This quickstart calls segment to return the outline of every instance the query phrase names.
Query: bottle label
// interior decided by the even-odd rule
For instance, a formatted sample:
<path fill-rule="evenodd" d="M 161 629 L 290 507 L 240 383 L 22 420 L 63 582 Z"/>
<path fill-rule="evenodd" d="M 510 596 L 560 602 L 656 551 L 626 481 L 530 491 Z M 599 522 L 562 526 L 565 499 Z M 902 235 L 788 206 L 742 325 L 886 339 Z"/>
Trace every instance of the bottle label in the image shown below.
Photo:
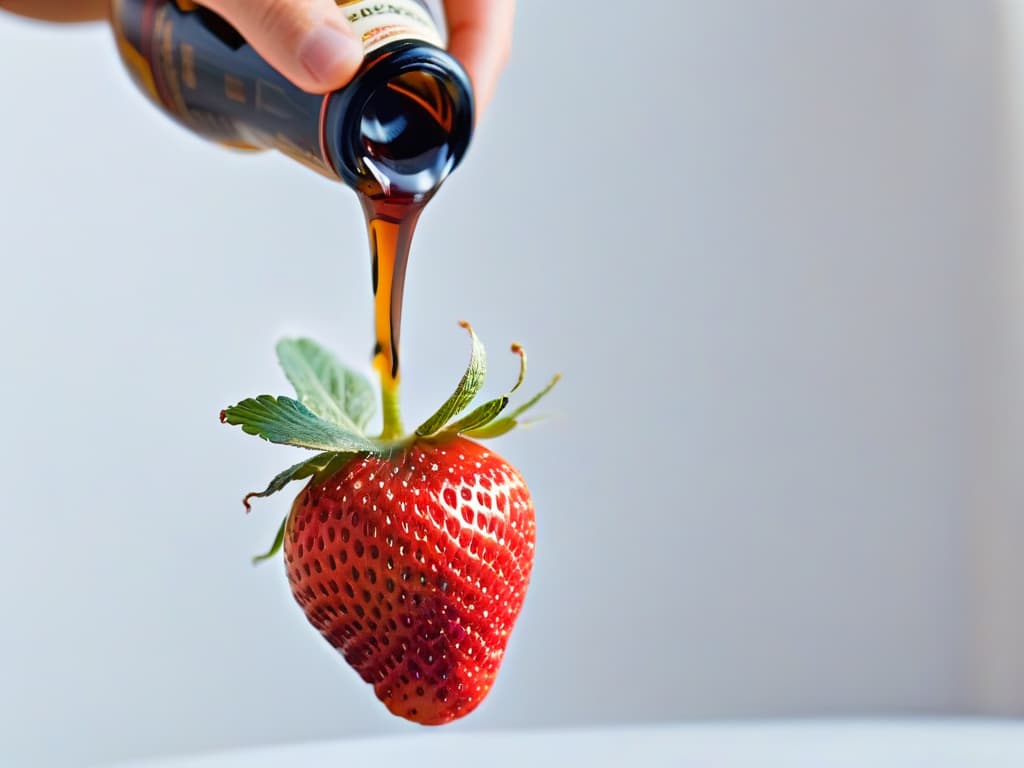
<path fill-rule="evenodd" d="M 339 4 L 347 19 L 361 39 L 366 56 L 395 40 L 418 40 L 444 48 L 443 40 L 434 17 L 421 0 L 392 0 L 385 2 L 374 0 L 340 0 Z"/>

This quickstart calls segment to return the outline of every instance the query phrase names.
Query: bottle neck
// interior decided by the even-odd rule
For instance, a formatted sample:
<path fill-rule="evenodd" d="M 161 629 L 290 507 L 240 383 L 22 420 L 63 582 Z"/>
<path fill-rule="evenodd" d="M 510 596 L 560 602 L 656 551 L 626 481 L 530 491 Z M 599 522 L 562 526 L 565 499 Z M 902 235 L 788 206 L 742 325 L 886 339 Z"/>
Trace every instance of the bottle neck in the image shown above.
<path fill-rule="evenodd" d="M 400 196 L 421 198 L 435 191 L 464 157 L 470 142 L 474 122 L 472 89 L 467 74 L 451 55 L 435 45 L 400 39 L 378 50 L 347 87 L 329 97 L 324 120 L 324 145 L 328 159 L 344 182 L 367 197 Z"/>

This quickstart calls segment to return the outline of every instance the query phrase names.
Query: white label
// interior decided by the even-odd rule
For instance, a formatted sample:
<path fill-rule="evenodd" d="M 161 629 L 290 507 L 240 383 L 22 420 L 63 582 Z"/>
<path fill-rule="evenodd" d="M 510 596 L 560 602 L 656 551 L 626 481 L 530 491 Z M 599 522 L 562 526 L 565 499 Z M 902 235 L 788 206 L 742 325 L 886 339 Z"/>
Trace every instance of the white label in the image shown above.
<path fill-rule="evenodd" d="M 412 39 L 443 47 L 443 40 L 432 15 L 419 0 L 392 0 L 385 2 L 374 0 L 350 0 L 338 4 L 362 41 L 365 54 L 369 54 L 387 44 L 397 40 Z"/>

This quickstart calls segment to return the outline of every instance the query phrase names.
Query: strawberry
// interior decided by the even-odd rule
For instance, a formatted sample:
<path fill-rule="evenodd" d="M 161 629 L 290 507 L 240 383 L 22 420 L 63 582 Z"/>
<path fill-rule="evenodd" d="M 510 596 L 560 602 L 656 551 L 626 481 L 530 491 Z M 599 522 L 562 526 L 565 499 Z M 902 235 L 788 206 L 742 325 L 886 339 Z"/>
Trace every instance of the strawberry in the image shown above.
<path fill-rule="evenodd" d="M 524 481 L 505 461 L 474 442 L 458 437 L 439 443 L 418 441 L 390 458 L 367 456 L 352 462 L 335 475 L 306 488 L 296 500 L 285 532 L 284 553 L 293 594 L 309 619 L 331 645 L 338 649 L 393 713 L 425 724 L 443 724 L 474 710 L 493 685 L 510 632 L 522 606 L 533 561 L 535 511 Z"/>
<path fill-rule="evenodd" d="M 317 455 L 280 473 L 263 492 L 249 494 L 244 502 L 280 491 L 292 480 L 309 479 L 281 526 L 270 552 L 255 559 L 262 563 L 282 550 L 292 593 L 310 623 L 338 650 L 393 714 L 424 725 L 441 725 L 474 711 L 494 685 L 511 631 L 522 607 L 532 570 L 535 536 L 534 506 L 525 482 L 509 463 L 475 440 L 505 434 L 559 379 L 508 415 L 502 415 L 525 375 L 525 353 L 515 344 L 512 349 L 520 356 L 520 376 L 509 394 L 486 402 L 459 419 L 483 386 L 486 368 L 483 346 L 466 323 L 474 347 L 469 366 L 455 392 L 437 412 L 409 436 L 402 436 L 396 400 L 384 393 L 384 436 L 370 439 L 364 431 L 373 411 L 371 385 L 311 340 L 281 341 L 277 354 L 300 399 L 262 396 L 225 409 L 220 419 L 270 441 L 318 450 Z"/>

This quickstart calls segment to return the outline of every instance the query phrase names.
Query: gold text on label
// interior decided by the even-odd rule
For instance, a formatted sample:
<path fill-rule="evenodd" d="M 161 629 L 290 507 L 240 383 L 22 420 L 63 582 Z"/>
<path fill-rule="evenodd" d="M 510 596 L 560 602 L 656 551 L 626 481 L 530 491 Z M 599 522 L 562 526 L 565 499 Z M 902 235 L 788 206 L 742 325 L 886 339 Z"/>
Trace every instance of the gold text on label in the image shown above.
<path fill-rule="evenodd" d="M 237 77 L 226 73 L 224 77 L 225 95 L 229 100 L 244 104 L 246 103 L 246 99 L 245 86 L 243 81 Z"/>
<path fill-rule="evenodd" d="M 180 53 L 182 76 L 182 81 L 185 86 L 190 89 L 195 89 L 197 86 L 197 81 L 195 69 L 194 48 L 192 45 L 183 42 L 180 47 Z"/>

